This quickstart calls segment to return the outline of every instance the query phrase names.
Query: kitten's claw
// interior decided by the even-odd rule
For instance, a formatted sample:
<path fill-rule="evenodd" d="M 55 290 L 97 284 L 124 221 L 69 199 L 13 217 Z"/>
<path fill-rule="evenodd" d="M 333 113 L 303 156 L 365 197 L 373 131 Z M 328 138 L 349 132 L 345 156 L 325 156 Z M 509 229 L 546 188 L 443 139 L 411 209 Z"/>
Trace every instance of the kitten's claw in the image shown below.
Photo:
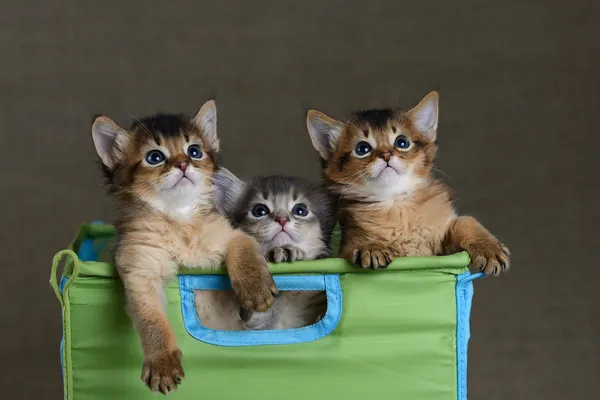
<path fill-rule="evenodd" d="M 294 262 L 305 258 L 304 252 L 300 249 L 296 247 L 278 247 L 280 248 L 275 248 L 268 253 L 268 258 L 270 262 L 280 263 L 281 262 Z"/>
<path fill-rule="evenodd" d="M 284 248 L 275 248 L 269 253 L 270 255 L 269 260 L 272 262 L 278 263 L 282 262 L 287 261 L 287 254 Z"/>
<path fill-rule="evenodd" d="M 354 250 L 352 254 L 352 262 L 364 268 L 377 269 L 387 268 L 393 259 L 394 255 L 390 249 L 373 246 L 369 246 Z"/>
<path fill-rule="evenodd" d="M 170 392 L 176 390 L 178 384 L 180 384 L 184 374 L 181 363 L 182 355 L 181 351 L 178 349 L 171 352 L 167 351 L 144 361 L 142 372 L 142 379 L 153 392 L 160 392 L 166 395 Z"/>
<path fill-rule="evenodd" d="M 495 239 L 492 236 L 489 240 L 470 246 L 467 250 L 471 258 L 473 268 L 483 272 L 487 275 L 492 275 L 496 276 L 500 274 L 500 272 L 508 270 L 510 266 L 510 252 L 506 246 Z"/>
<path fill-rule="evenodd" d="M 289 262 L 293 262 L 304 259 L 305 255 L 304 251 L 296 247 L 291 247 L 286 249 L 288 253 L 288 258 Z"/>

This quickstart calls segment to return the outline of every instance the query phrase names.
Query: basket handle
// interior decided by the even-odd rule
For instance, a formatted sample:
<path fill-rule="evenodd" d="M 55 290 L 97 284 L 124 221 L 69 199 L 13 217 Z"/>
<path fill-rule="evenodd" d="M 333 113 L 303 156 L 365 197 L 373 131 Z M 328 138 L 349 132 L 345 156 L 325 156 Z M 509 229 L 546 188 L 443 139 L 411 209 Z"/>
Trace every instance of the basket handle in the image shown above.
<path fill-rule="evenodd" d="M 67 290 L 67 289 L 77 277 L 79 273 L 80 267 L 80 261 L 75 252 L 71 250 L 67 249 L 57 252 L 54 257 L 51 268 L 50 284 L 61 306 L 64 307 L 64 303 L 63 296 L 59 287 L 57 276 L 58 267 L 62 260 L 66 257 L 71 259 L 73 263 L 73 269 L 71 275 L 63 288 L 63 292 Z"/>
<path fill-rule="evenodd" d="M 292 290 L 324 291 L 327 299 L 327 309 L 322 319 L 311 325 L 299 328 L 264 330 L 254 330 L 234 331 L 211 329 L 202 325 L 197 314 L 195 304 L 195 290 L 232 290 L 228 276 L 219 275 L 179 275 L 179 290 L 181 298 L 181 308 L 184 326 L 189 335 L 199 341 L 213 345 L 228 347 L 244 347 L 266 345 L 285 345 L 311 342 L 330 335 L 337 327 L 342 315 L 342 292 L 339 275 L 335 274 L 322 274 L 320 275 L 275 275 L 274 280 L 278 288 L 283 291 Z"/>

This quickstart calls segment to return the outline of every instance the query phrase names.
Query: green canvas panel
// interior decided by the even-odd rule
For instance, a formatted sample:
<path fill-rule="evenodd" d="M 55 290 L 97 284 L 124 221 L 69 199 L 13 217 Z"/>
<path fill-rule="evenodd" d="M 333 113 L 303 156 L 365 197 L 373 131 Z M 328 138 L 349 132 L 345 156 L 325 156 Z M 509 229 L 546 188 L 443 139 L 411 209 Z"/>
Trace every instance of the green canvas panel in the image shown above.
<path fill-rule="evenodd" d="M 384 271 L 364 271 L 339 259 L 331 259 L 269 266 L 274 274 L 296 274 L 303 275 L 334 274 L 338 276 L 342 295 L 342 310 L 339 324 L 329 335 L 309 343 L 227 347 L 205 343 L 191 336 L 185 328 L 179 281 L 170 282 L 167 287 L 167 314 L 176 334 L 182 353 L 186 376 L 179 389 L 168 396 L 177 399 L 316 399 L 402 399 L 447 400 L 459 398 L 459 358 L 462 350 L 457 351 L 457 326 L 460 316 L 457 307 L 457 277 L 466 273 L 469 259 L 465 252 L 450 256 L 398 258 Z M 82 244 L 114 237 L 113 227 L 85 225 L 69 250 L 62 251 L 55 257 L 52 282 L 63 308 L 64 332 L 62 358 L 66 400 L 156 398 L 140 379 L 142 360 L 139 338 L 124 310 L 123 288 L 111 263 L 99 261 L 80 261 L 76 255 Z M 62 294 L 58 288 L 55 272 L 61 258 L 68 259 L 63 269 Z M 199 270 L 181 270 L 185 274 L 205 274 Z M 239 335 L 243 342 L 245 332 Z"/>

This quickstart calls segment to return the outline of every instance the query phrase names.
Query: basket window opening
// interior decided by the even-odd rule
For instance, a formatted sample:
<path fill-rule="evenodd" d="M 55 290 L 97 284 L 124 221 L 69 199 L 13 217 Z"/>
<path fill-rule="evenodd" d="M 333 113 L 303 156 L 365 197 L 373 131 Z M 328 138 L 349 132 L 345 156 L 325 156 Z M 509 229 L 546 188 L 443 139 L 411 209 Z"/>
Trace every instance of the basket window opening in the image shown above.
<path fill-rule="evenodd" d="M 281 290 L 271 308 L 265 312 L 248 312 L 242 309 L 233 290 L 222 290 L 194 289 L 194 304 L 196 314 L 201 325 L 209 329 L 227 331 L 260 330 L 280 330 L 301 328 L 316 324 L 324 317 L 327 311 L 327 295 L 325 291 L 319 290 Z"/>

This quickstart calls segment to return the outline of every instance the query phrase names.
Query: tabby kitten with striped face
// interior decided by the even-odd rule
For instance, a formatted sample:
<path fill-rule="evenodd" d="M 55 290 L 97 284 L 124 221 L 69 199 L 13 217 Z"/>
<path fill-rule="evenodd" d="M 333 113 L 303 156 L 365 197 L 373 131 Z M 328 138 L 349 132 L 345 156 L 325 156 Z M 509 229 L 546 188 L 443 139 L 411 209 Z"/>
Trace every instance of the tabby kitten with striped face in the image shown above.
<path fill-rule="evenodd" d="M 331 198 L 322 186 L 296 177 L 272 176 L 255 178 L 247 184 L 240 180 L 224 167 L 215 175 L 216 195 L 216 203 L 219 210 L 231 220 L 233 224 L 256 239 L 269 261 L 276 262 L 318 259 L 330 254 L 330 238 L 335 222 Z"/>
<path fill-rule="evenodd" d="M 509 267 L 509 250 L 474 218 L 457 214 L 452 203 L 449 189 L 432 176 L 433 163 L 437 150 L 438 92 L 431 92 L 415 107 L 407 112 L 395 109 L 373 110 L 353 113 L 348 120 L 338 121 L 316 110 L 307 113 L 307 125 L 313 145 L 324 161 L 324 175 L 328 186 L 339 199 L 342 233 L 341 256 L 364 268 L 385 268 L 395 256 L 426 256 L 452 253 L 464 249 L 470 254 L 473 266 L 487 274 L 497 274 Z"/>
<path fill-rule="evenodd" d="M 256 239 L 265 257 L 272 262 L 292 262 L 300 260 L 312 260 L 329 256 L 331 252 L 330 245 L 331 234 L 335 223 L 333 204 L 327 191 L 319 185 L 294 177 L 273 176 L 257 178 L 246 184 L 223 167 L 215 176 L 216 202 L 218 210 L 229 218 L 233 225 Z M 212 296 L 220 296 L 220 300 L 213 300 L 214 307 L 210 310 L 204 305 L 212 301 L 198 301 L 200 321 L 216 329 L 279 329 L 298 328 L 315 323 L 326 312 L 326 297 L 323 291 L 282 291 L 270 311 L 249 313 L 242 310 L 241 320 L 238 319 L 239 307 L 228 298 L 228 292 L 213 293 Z M 196 299 L 207 298 L 210 294 L 197 291 Z M 225 314 L 226 318 L 213 318 L 211 317 Z"/>

